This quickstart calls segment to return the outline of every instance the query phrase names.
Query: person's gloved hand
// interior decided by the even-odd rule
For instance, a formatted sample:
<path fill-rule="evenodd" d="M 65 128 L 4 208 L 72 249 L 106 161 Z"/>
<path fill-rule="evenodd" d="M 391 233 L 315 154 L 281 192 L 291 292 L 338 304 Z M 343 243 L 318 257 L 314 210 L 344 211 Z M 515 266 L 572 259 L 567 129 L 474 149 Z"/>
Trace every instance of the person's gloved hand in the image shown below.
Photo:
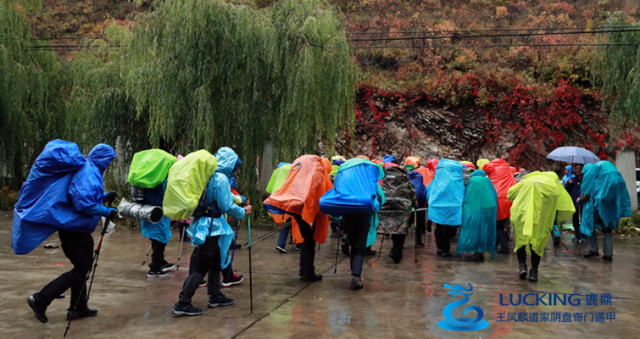
<path fill-rule="evenodd" d="M 109 208 L 109 218 L 111 219 L 115 219 L 118 215 L 118 210 L 114 208 Z"/>
<path fill-rule="evenodd" d="M 107 202 L 112 202 L 116 199 L 115 198 L 119 197 L 118 193 L 113 191 L 111 192 L 105 193 L 104 197 L 104 201 Z"/>

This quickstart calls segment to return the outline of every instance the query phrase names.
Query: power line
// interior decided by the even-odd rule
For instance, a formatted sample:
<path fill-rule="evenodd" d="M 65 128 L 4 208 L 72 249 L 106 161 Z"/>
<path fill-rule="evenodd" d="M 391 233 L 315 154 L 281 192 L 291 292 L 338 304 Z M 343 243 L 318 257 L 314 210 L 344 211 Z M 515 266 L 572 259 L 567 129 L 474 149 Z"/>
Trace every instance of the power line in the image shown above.
<path fill-rule="evenodd" d="M 399 31 L 374 31 L 352 32 L 347 32 L 347 34 L 357 35 L 368 34 L 396 34 L 427 33 L 425 32 L 442 34 L 443 33 L 480 32 L 507 32 L 530 31 L 547 31 L 570 30 L 579 30 L 583 31 L 605 29 L 638 29 L 640 26 L 636 25 L 627 25 L 625 26 L 607 26 L 585 27 L 540 27 L 524 28 L 484 29 L 462 30 L 431 30 L 427 29 L 423 30 Z"/>
<path fill-rule="evenodd" d="M 590 30 L 578 31 L 556 32 L 532 33 L 497 34 L 480 34 L 468 35 L 460 34 L 431 36 L 427 35 L 417 36 L 384 37 L 353 38 L 349 40 L 356 42 L 365 41 L 385 41 L 408 40 L 431 40 L 454 39 L 466 39 L 487 38 L 510 37 L 546 36 L 551 35 L 564 35 L 587 34 L 615 33 L 628 32 L 640 32 L 640 27 L 636 27 L 635 29 L 615 30 Z"/>
<path fill-rule="evenodd" d="M 566 43 L 544 44 L 491 44 L 469 45 L 444 45 L 422 46 L 412 45 L 414 46 L 406 45 L 384 45 L 362 46 L 353 46 L 354 49 L 417 49 L 440 48 L 483 48 L 506 47 L 579 47 L 588 46 L 592 47 L 607 46 L 636 46 L 640 45 L 640 41 L 639 43 Z"/>

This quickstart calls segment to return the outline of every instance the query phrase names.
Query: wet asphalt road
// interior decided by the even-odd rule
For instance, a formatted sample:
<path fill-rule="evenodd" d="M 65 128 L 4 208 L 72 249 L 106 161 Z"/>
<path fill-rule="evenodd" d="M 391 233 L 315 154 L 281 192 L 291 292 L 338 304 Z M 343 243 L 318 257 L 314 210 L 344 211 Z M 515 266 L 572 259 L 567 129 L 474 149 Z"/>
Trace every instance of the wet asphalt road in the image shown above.
<path fill-rule="evenodd" d="M 290 252 L 282 255 L 274 250 L 277 233 L 255 244 L 252 250 L 254 313 L 249 312 L 249 281 L 222 291 L 236 301 L 234 306 L 206 310 L 206 289 L 199 289 L 194 297 L 194 306 L 205 309 L 202 317 L 174 318 L 170 313 L 187 273 L 188 262 L 192 247 L 185 242 L 180 270 L 171 272 L 168 278 L 146 279 L 147 267 L 140 266 L 149 243 L 138 231 L 119 228 L 105 237 L 89 304 L 99 310 L 98 317 L 73 321 L 68 338 L 189 338 L 194 337 L 217 338 L 278 338 L 283 337 L 306 338 L 438 338 L 519 338 L 564 337 L 599 338 L 605 337 L 636 338 L 640 325 L 636 314 L 640 308 L 640 268 L 639 239 L 615 239 L 613 263 L 598 259 L 586 259 L 578 255 L 586 253 L 586 245 L 571 244 L 572 233 L 562 235 L 572 254 L 561 248 L 556 253 L 550 243 L 541 264 L 538 283 L 518 280 L 516 253 L 506 255 L 496 254 L 494 261 L 476 262 L 463 261 L 461 257 L 437 258 L 431 232 L 425 249 L 420 249 L 414 262 L 413 235 L 408 235 L 403 261 L 396 265 L 387 256 L 392 241 L 385 241 L 381 257 L 366 257 L 364 272 L 364 289 L 354 292 L 349 289 L 350 280 L 349 261 L 340 253 L 337 274 L 333 273 L 337 238 L 329 238 L 316 253 L 316 270 L 324 275 L 323 281 L 312 284 L 301 283 L 298 277 L 298 253 L 289 245 Z M 66 324 L 65 316 L 69 298 L 54 301 L 46 311 L 50 322 L 43 324 L 37 321 L 26 303 L 26 297 L 34 293 L 60 274 L 71 268 L 61 249 L 45 249 L 41 246 L 28 255 L 16 256 L 11 249 L 11 213 L 0 211 L 0 338 L 37 338 L 62 337 Z M 454 315 L 461 318 L 465 306 L 476 305 L 483 309 L 489 328 L 470 332 L 446 331 L 436 324 L 444 319 L 443 308 L 454 300 L 442 284 L 459 284 L 468 287 L 469 282 L 474 290 L 467 304 L 455 310 Z M 509 296 L 516 298 L 532 292 L 531 302 L 544 293 L 571 294 L 582 301 L 580 305 L 509 305 Z M 234 269 L 248 278 L 248 250 L 244 247 L 236 252 Z M 166 259 L 175 263 L 179 250 L 179 234 L 175 231 L 166 251 Z M 252 238 L 256 241 L 270 229 L 253 227 Z M 239 244 L 247 241 L 247 228 L 241 227 Z M 587 321 L 575 321 L 575 313 L 587 314 Z M 608 299 L 607 294 L 611 296 L 611 305 L 601 305 L 601 297 Z M 56 234 L 44 243 L 59 243 Z M 585 305 L 595 295 L 597 299 L 596 305 Z M 540 318 L 538 322 L 529 321 L 534 313 Z M 373 249 L 379 250 L 380 236 Z M 546 322 L 541 321 L 544 313 L 549 316 Z M 476 317 L 472 310 L 466 317 Z"/>

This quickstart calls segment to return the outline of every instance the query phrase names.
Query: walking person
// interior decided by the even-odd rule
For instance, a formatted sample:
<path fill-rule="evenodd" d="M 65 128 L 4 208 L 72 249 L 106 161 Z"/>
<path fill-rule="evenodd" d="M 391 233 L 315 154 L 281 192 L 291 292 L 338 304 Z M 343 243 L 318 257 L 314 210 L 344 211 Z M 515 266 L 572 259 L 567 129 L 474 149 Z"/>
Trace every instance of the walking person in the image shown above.
<path fill-rule="evenodd" d="M 316 242 L 324 243 L 327 237 L 329 223 L 328 216 L 319 209 L 319 201 L 322 196 L 333 187 L 329 175 L 331 168 L 330 160 L 314 155 L 303 155 L 294 161 L 283 185 L 264 201 L 265 210 L 280 218 L 285 214 L 293 217 L 291 230 L 294 240 L 297 244 L 302 243 L 299 274 L 303 282 L 314 282 L 322 279 L 322 275 L 316 273 L 314 263 Z"/>
<path fill-rule="evenodd" d="M 511 221 L 513 225 L 519 266 L 519 278 L 523 280 L 527 277 L 526 255 L 529 251 L 531 258 L 531 268 L 529 272 L 529 282 L 536 282 L 538 278 L 538 271 L 540 262 L 550 238 L 554 222 L 562 222 L 568 220 L 575 211 L 571 198 L 564 188 L 555 172 L 540 172 L 536 171 L 526 175 L 524 179 L 509 189 L 508 199 L 513 202 L 511 209 Z"/>
<path fill-rule="evenodd" d="M 110 145 L 98 144 L 92 149 L 85 161 L 76 144 L 60 140 L 50 141 L 34 163 L 27 180 L 23 185 L 20 196 L 14 211 L 13 247 L 17 254 L 27 254 L 57 229 L 63 252 L 73 265 L 71 270 L 62 274 L 45 286 L 37 293 L 27 298 L 27 302 L 40 322 L 47 323 L 46 309 L 52 301 L 71 288 L 70 306 L 66 315 L 68 320 L 89 317 L 97 315 L 97 310 L 88 308 L 87 299 L 86 280 L 93 264 L 94 241 L 91 234 L 95 229 L 100 216 L 113 218 L 118 214 L 116 209 L 103 206 L 103 201 L 112 201 L 117 195 L 114 191 L 104 195 L 103 180 L 103 172 L 117 155 Z M 24 241 L 30 247 L 26 253 L 20 253 Z"/>
<path fill-rule="evenodd" d="M 198 246 L 192 257 L 193 265 L 179 295 L 179 300 L 174 306 L 172 312 L 174 316 L 197 316 L 202 314 L 202 309 L 194 307 L 192 303 L 192 298 L 204 277 L 208 272 L 208 280 L 207 287 L 209 298 L 207 306 L 211 308 L 233 305 L 234 300 L 221 293 L 220 270 L 229 264 L 228 251 L 234 234 L 224 215 L 225 214 L 237 219 L 241 219 L 253 212 L 250 204 L 243 208 L 234 204 L 229 182 L 229 176 L 235 167 L 238 156 L 231 148 L 224 147 L 217 151 L 217 170 L 211 177 L 206 187 L 204 195 L 194 213 L 194 217 L 188 231 L 193 245 Z"/>
<path fill-rule="evenodd" d="M 582 195 L 579 202 L 583 205 L 581 229 L 582 233 L 589 238 L 589 252 L 583 257 L 590 258 L 599 256 L 598 242 L 596 229 L 603 233 L 603 260 L 611 262 L 613 255 L 613 236 L 612 232 L 618 228 L 619 218 L 631 216 L 630 197 L 623 178 L 620 173 L 610 161 L 601 161 L 595 164 L 584 165 L 582 187 Z"/>

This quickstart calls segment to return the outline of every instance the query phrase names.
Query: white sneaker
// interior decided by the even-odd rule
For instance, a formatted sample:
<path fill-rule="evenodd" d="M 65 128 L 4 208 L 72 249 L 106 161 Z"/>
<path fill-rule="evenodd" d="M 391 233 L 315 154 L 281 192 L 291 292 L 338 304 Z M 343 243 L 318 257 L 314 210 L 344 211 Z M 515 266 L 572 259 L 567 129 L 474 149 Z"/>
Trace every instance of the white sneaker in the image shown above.
<path fill-rule="evenodd" d="M 280 252 L 281 253 L 288 253 L 288 249 L 287 251 L 284 247 L 276 246 L 276 250 Z"/>

